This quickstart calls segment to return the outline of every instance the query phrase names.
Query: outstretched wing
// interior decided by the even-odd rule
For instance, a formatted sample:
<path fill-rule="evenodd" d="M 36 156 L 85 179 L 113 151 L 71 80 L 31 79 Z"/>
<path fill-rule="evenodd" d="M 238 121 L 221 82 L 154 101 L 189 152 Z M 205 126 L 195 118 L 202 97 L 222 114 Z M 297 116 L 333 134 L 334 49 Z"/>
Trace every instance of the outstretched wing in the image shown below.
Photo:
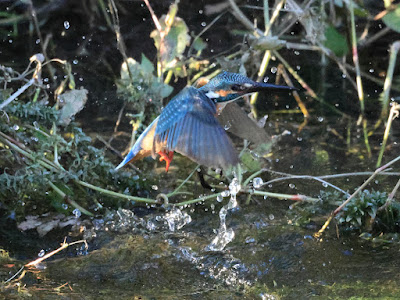
<path fill-rule="evenodd" d="M 192 87 L 188 87 L 178 94 L 164 109 L 161 114 L 156 128 L 154 140 L 154 145 L 161 144 L 165 145 L 165 151 L 176 151 L 198 163 L 207 166 L 225 168 L 230 165 L 236 165 L 238 162 L 238 155 L 231 141 L 224 130 L 220 125 L 215 116 L 216 110 L 214 103 L 200 91 Z"/>
<path fill-rule="evenodd" d="M 236 102 L 229 102 L 224 108 L 221 113 L 217 118 L 222 127 L 227 128 L 227 131 L 243 139 L 245 139 L 257 145 L 268 142 L 272 139 L 267 133 L 264 128 L 260 128 L 244 111 Z"/>

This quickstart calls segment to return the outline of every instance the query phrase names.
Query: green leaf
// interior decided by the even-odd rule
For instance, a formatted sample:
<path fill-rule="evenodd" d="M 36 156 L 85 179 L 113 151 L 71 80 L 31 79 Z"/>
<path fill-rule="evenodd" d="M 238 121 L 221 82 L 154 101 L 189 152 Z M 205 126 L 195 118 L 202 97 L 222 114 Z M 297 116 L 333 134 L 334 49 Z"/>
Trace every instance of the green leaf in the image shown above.
<path fill-rule="evenodd" d="M 206 48 L 207 47 L 207 43 L 205 42 L 204 41 L 202 38 L 199 37 L 195 39 L 193 43 L 193 47 L 196 51 L 200 51 L 200 52 Z"/>
<path fill-rule="evenodd" d="M 154 66 L 152 62 L 143 54 L 142 55 L 142 59 L 141 66 L 144 72 L 151 74 L 154 72 Z"/>
<path fill-rule="evenodd" d="M 328 26 L 325 31 L 325 36 L 326 40 L 324 42 L 324 46 L 325 46 L 334 52 L 334 54 L 340 57 L 341 56 L 346 56 L 349 51 L 349 49 L 347 43 L 346 38 L 341 34 L 332 26 Z"/>
<path fill-rule="evenodd" d="M 241 156 L 240 158 L 242 163 L 247 169 L 250 172 L 255 172 L 261 169 L 262 167 L 261 162 L 253 156 L 250 152 L 251 151 L 246 150 Z"/>
<path fill-rule="evenodd" d="M 160 89 L 160 96 L 163 98 L 165 98 L 169 96 L 173 91 L 173 87 L 165 84 L 162 84 L 162 87 Z"/>
<path fill-rule="evenodd" d="M 154 30 L 150 35 L 154 40 L 156 47 L 160 53 L 161 57 L 161 61 L 165 69 L 169 69 L 173 68 L 178 60 L 182 57 L 182 55 L 190 41 L 190 37 L 188 33 L 188 28 L 185 22 L 179 17 L 175 17 L 171 27 L 168 32 L 168 33 L 164 38 L 161 45 L 161 39 L 159 30 Z M 166 23 L 166 16 L 164 15 L 160 18 L 160 22 L 162 26 L 162 30 L 164 33 L 167 28 Z"/>
<path fill-rule="evenodd" d="M 142 62 L 140 65 L 134 58 L 129 58 L 122 64 L 121 71 L 121 79 L 118 83 L 118 93 L 122 94 L 126 100 L 130 102 L 133 108 L 140 112 L 145 109 L 146 105 L 156 106 L 161 106 L 161 102 L 159 100 L 168 96 L 172 93 L 173 89 L 172 87 L 163 83 L 160 79 L 153 75 L 154 67 L 150 60 L 146 56 L 142 55 Z"/>
<path fill-rule="evenodd" d="M 395 10 L 388 13 L 383 17 L 383 21 L 386 25 L 387 26 L 397 32 L 400 32 L 400 6 L 398 6 Z"/>

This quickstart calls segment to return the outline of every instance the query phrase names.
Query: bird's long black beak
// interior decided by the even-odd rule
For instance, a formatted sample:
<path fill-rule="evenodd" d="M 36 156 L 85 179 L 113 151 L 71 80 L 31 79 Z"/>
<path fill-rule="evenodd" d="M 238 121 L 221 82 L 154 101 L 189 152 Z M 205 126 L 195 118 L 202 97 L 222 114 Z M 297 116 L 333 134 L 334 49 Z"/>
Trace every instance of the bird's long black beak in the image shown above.
<path fill-rule="evenodd" d="M 261 82 L 254 82 L 251 87 L 250 85 L 247 91 L 246 90 L 247 93 L 258 92 L 274 90 L 298 90 L 298 89 L 294 87 L 278 85 Z"/>

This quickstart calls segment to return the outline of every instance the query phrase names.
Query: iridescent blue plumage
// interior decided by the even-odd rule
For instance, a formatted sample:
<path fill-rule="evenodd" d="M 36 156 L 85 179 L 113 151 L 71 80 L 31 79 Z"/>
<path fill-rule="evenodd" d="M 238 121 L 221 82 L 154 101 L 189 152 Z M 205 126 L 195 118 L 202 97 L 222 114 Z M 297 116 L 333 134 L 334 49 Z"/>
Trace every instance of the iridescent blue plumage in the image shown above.
<path fill-rule="evenodd" d="M 211 79 L 206 85 L 197 89 L 193 87 L 187 87 L 175 96 L 165 107 L 161 113 L 143 133 L 138 139 L 127 156 L 117 168 L 123 167 L 127 163 L 151 155 L 155 158 L 157 153 L 161 156 L 160 160 L 165 160 L 167 164 L 167 171 L 174 152 L 178 152 L 198 163 L 207 166 L 224 168 L 238 163 L 238 154 L 226 132 L 216 118 L 220 111 L 216 106 L 220 103 L 225 103 L 254 92 L 272 89 L 294 89 L 290 87 L 273 85 L 261 82 L 256 82 L 240 74 L 224 72 Z M 236 110 L 232 110 L 228 120 L 236 119 L 231 114 Z"/>
<path fill-rule="evenodd" d="M 167 152 L 175 151 L 190 158 L 197 163 L 204 165 L 224 168 L 238 163 L 238 157 L 232 143 L 224 130 L 216 119 L 216 107 L 213 101 L 204 94 L 204 92 L 193 87 L 187 87 L 180 93 L 165 107 L 160 116 L 158 124 L 155 131 L 154 140 L 155 145 L 161 143 L 165 142 L 167 146 L 163 149 Z"/>

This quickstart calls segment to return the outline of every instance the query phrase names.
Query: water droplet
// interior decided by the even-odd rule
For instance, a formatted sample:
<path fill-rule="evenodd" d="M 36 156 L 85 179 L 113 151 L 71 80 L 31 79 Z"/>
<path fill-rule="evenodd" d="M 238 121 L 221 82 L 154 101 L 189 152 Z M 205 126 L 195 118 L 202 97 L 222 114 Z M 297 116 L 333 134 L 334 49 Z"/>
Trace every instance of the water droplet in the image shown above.
<path fill-rule="evenodd" d="M 319 118 L 318 116 L 318 121 L 321 122 L 325 121 L 324 120 L 324 119 L 321 115 Z"/>
<path fill-rule="evenodd" d="M 40 39 L 36 39 L 35 43 L 38 44 L 40 43 Z"/>
<path fill-rule="evenodd" d="M 78 64 L 78 60 L 76 59 L 74 59 L 73 62 L 73 64 L 77 65 Z"/>
<path fill-rule="evenodd" d="M 374 73 L 374 69 L 370 68 L 372 69 L 369 69 L 370 74 L 371 73 Z"/>
<path fill-rule="evenodd" d="M 19 126 L 15 124 L 13 127 L 13 130 L 18 131 L 20 127 Z"/>
<path fill-rule="evenodd" d="M 223 201 L 223 197 L 220 193 L 220 195 L 218 195 L 216 199 L 218 202 L 222 202 Z"/>
<path fill-rule="evenodd" d="M 61 205 L 64 210 L 67 210 L 68 209 L 68 205 L 64 203 Z"/>
<path fill-rule="evenodd" d="M 326 188 L 327 186 L 328 188 L 328 185 L 325 181 L 324 183 L 323 181 L 322 186 Z"/>
<path fill-rule="evenodd" d="M 231 127 L 231 123 L 229 121 L 224 125 L 224 129 L 226 130 L 229 130 Z"/>
<path fill-rule="evenodd" d="M 81 211 L 78 209 L 74 209 L 72 213 L 74 214 L 75 218 L 79 218 L 81 215 Z"/>
<path fill-rule="evenodd" d="M 274 220 L 274 218 L 275 218 L 273 214 L 271 214 L 268 216 L 270 220 Z"/>
<path fill-rule="evenodd" d="M 346 74 L 342 74 L 342 78 L 346 78 L 348 76 Z"/>
<path fill-rule="evenodd" d="M 240 191 L 241 187 L 241 186 L 237 178 L 233 178 L 233 179 L 229 186 L 230 193 L 231 195 L 235 195 Z"/>
<path fill-rule="evenodd" d="M 201 25 L 203 27 L 207 26 L 206 25 L 206 22 L 202 22 Z"/>
<path fill-rule="evenodd" d="M 302 137 L 297 137 L 297 139 L 299 142 L 303 140 Z"/>
<path fill-rule="evenodd" d="M 69 21 L 64 21 L 64 27 L 67 31 L 70 27 L 70 25 Z"/>
<path fill-rule="evenodd" d="M 45 250 L 43 249 L 39 251 L 41 252 L 38 253 L 38 257 L 43 257 L 45 254 Z"/>
<path fill-rule="evenodd" d="M 255 243 L 256 242 L 254 238 L 252 237 L 248 237 L 245 239 L 245 243 L 249 244 L 250 243 Z"/>
<path fill-rule="evenodd" d="M 277 67 L 272 67 L 271 69 L 271 73 L 275 74 L 277 71 Z"/>
<path fill-rule="evenodd" d="M 289 186 L 289 188 L 294 189 L 295 188 L 295 184 L 291 183 L 287 186 Z"/>
<path fill-rule="evenodd" d="M 222 191 L 221 194 L 222 197 L 226 197 L 230 196 L 230 191 L 228 190 L 224 190 L 226 191 Z"/>
<path fill-rule="evenodd" d="M 37 131 L 38 129 L 39 131 L 40 127 L 37 121 L 35 121 L 34 120 L 33 125 Z"/>
<path fill-rule="evenodd" d="M 139 91 L 143 89 L 142 88 L 139 84 L 137 87 L 137 91 L 138 89 Z"/>
<path fill-rule="evenodd" d="M 256 189 L 260 188 L 261 186 L 262 188 L 263 182 L 262 178 L 258 177 L 257 177 L 253 179 L 253 187 Z"/>
<path fill-rule="evenodd" d="M 156 185 L 152 185 L 152 189 L 154 190 L 158 190 L 158 186 Z"/>

